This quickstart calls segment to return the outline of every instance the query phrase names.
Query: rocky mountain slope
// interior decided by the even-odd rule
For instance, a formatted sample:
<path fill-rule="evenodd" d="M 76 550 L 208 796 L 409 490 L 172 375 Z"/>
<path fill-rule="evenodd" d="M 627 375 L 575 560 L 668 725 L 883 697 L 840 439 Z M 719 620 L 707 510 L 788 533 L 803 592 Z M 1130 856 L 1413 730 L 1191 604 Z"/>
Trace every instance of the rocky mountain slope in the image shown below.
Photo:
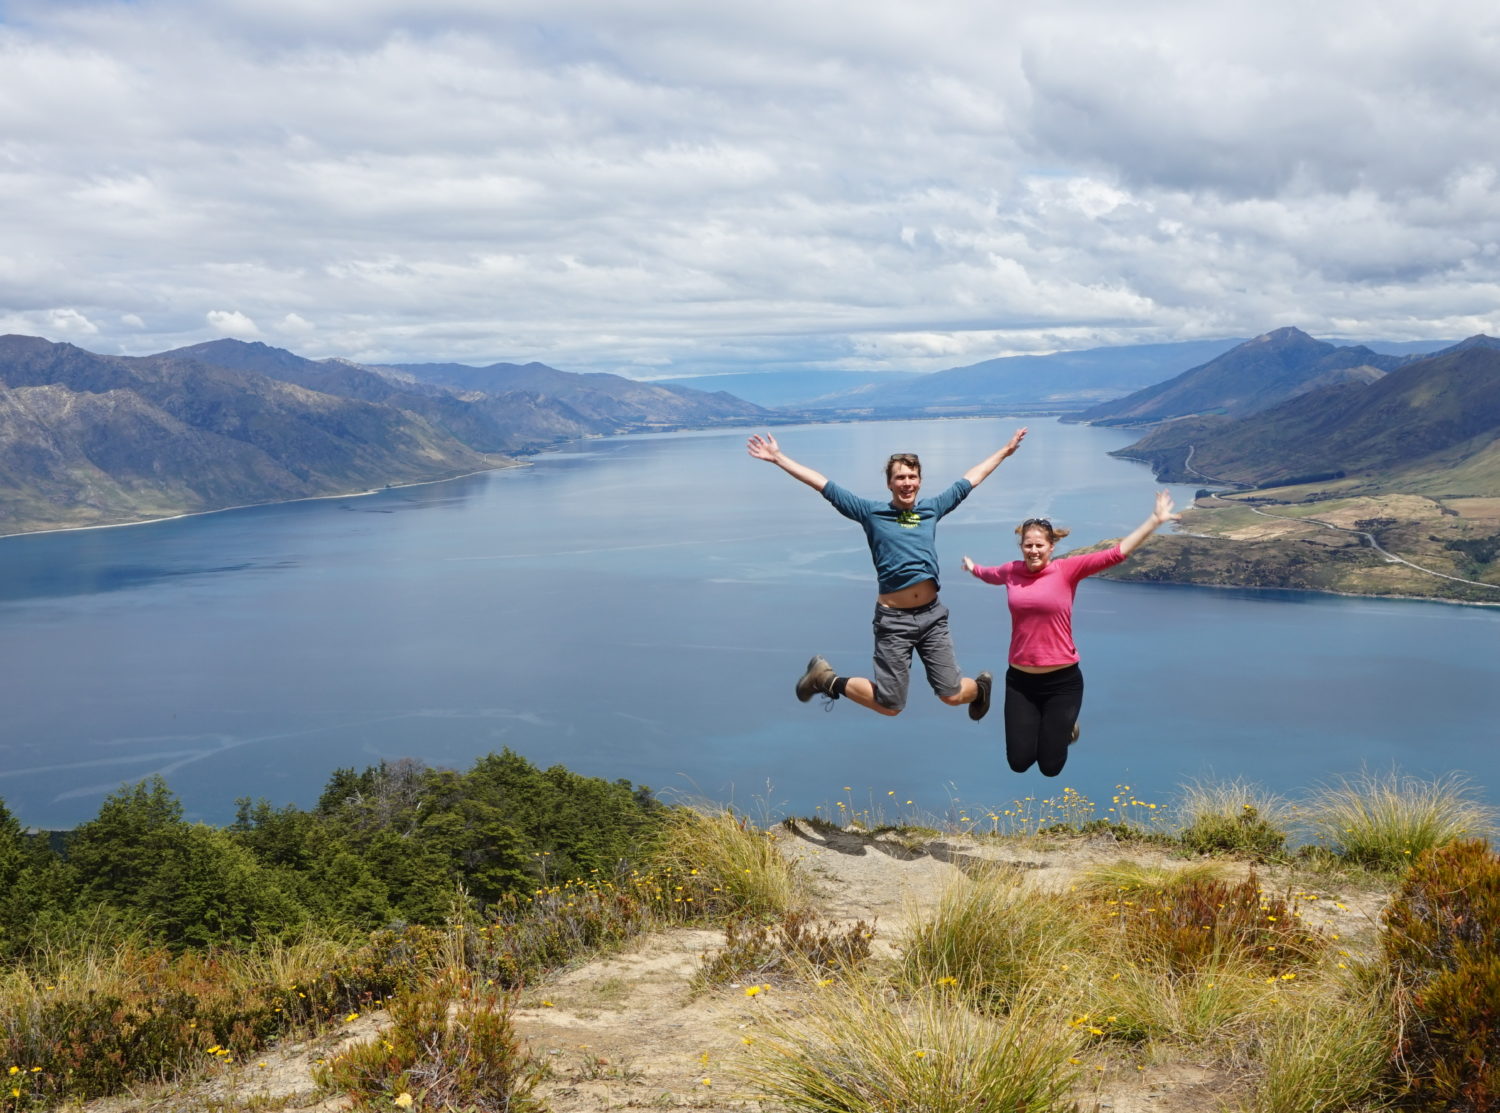
<path fill-rule="evenodd" d="M 614 375 L 574 375 L 536 364 L 520 368 L 467 369 L 475 383 L 466 385 L 453 367 L 427 381 L 410 369 L 375 369 L 339 359 L 311 360 L 264 344 L 219 340 L 146 357 L 111 357 L 34 337 L 0 336 L 0 534 L 135 521 L 242 505 L 345 493 L 449 477 L 509 464 L 509 456 L 584 436 L 755 421 L 768 412 L 728 395 L 634 383 Z"/>
<path fill-rule="evenodd" d="M 1304 393 L 1243 419 L 1197 418 L 1168 423 L 1116 454 L 1150 463 L 1161 478 L 1187 483 L 1207 477 L 1249 486 L 1283 485 L 1358 476 L 1366 480 L 1365 489 L 1422 489 L 1430 493 L 1492 495 L 1489 468 L 1463 481 L 1463 468 L 1475 457 L 1493 453 L 1500 436 L 1500 342 L 1479 335 L 1436 354 L 1408 363 L 1370 383 L 1353 382 Z"/>
<path fill-rule="evenodd" d="M 1311 391 L 1348 382 L 1367 384 L 1402 365 L 1404 357 L 1379 354 L 1363 346 L 1341 347 L 1317 340 L 1296 328 L 1281 328 L 1245 342 L 1197 367 L 1118 399 L 1092 407 L 1075 416 L 1075 420 L 1101 424 L 1141 424 L 1189 416 L 1222 415 L 1231 418 L 1242 418 Z"/>
<path fill-rule="evenodd" d="M 386 405 L 313 391 L 296 385 L 173 356 L 110 357 L 32 337 L 0 336 L 0 533 L 138 520 L 247 504 L 311 497 L 436 479 L 498 466 L 504 459 L 470 449 L 420 415 Z"/>

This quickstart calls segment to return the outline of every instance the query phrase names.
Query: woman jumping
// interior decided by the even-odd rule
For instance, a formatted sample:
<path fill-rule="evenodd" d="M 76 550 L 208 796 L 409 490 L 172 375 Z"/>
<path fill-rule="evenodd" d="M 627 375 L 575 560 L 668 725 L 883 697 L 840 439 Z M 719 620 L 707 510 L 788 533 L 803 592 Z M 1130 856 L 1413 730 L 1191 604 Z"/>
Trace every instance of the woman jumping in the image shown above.
<path fill-rule="evenodd" d="M 1024 772 L 1035 763 L 1044 776 L 1058 776 L 1067 760 L 1068 746 L 1079 737 L 1077 722 L 1085 687 L 1072 634 L 1071 615 L 1076 587 L 1082 579 L 1122 562 L 1163 523 L 1181 519 L 1167 490 L 1157 493 L 1153 514 L 1114 547 L 1099 552 L 1052 559 L 1053 545 L 1070 531 L 1056 528 L 1047 519 L 1029 518 L 1016 528 L 1023 560 L 992 567 L 978 566 L 966 555 L 962 567 L 984 582 L 1005 586 L 1013 626 L 1005 682 L 1004 715 L 1008 763 L 1015 772 Z"/>

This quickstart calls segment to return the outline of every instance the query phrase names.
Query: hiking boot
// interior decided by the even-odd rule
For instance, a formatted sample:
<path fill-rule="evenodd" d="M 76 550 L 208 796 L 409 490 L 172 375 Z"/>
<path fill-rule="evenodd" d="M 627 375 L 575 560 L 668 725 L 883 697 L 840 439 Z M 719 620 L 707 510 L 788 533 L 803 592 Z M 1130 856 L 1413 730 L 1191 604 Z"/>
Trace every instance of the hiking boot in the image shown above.
<path fill-rule="evenodd" d="M 1068 744 L 1071 745 L 1077 741 L 1080 735 L 1080 728 L 1076 721 L 1072 728 Z"/>
<path fill-rule="evenodd" d="M 798 700 L 805 703 L 818 693 L 832 696 L 831 687 L 837 675 L 828 662 L 822 656 L 815 656 L 809 661 L 806 671 L 796 683 L 795 690 Z"/>
<path fill-rule="evenodd" d="M 974 700 L 969 703 L 969 717 L 974 721 L 979 721 L 985 716 L 990 706 L 991 694 L 993 679 L 991 672 L 983 671 L 975 678 L 979 693 Z"/>

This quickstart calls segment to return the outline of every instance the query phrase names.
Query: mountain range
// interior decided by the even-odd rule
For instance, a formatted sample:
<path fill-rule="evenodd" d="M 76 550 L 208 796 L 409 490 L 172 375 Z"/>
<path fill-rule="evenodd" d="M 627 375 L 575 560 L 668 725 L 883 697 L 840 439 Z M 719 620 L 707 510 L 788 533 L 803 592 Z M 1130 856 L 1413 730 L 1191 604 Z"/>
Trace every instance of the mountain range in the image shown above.
<path fill-rule="evenodd" d="M 1156 422 L 1191 415 L 1221 415 L 1232 418 L 1248 416 L 1299 394 L 1348 382 L 1369 383 L 1414 357 L 1379 354 L 1365 346 L 1338 346 L 1315 339 L 1297 328 L 1282 328 L 1238 345 L 1203 364 L 1161 382 L 1073 415 L 1072 420 L 1101 424 L 1132 424 Z"/>
<path fill-rule="evenodd" d="M 1496 474 L 1496 342 L 1480 336 L 1434 354 L 1329 344 L 1289 328 L 1247 341 L 1222 340 L 1001 358 L 906 380 L 888 375 L 823 395 L 823 404 L 771 410 L 728 393 L 604 374 L 571 374 L 539 363 L 367 365 L 341 359 L 310 359 L 263 344 L 224 339 L 143 357 L 104 356 L 34 337 L 0 336 L 0 533 L 119 522 L 433 480 L 514 463 L 513 456 L 582 436 L 843 417 L 910 416 L 991 412 L 1004 407 L 1068 409 L 1110 391 L 1126 396 L 1073 413 L 1068 419 L 1153 426 L 1151 433 L 1118 454 L 1149 462 L 1163 478 L 1261 484 L 1360 470 L 1404 470 L 1405 481 L 1492 488 Z M 809 380 L 804 389 L 825 389 L 827 378 Z"/>
<path fill-rule="evenodd" d="M 1369 349 L 1331 348 L 1294 329 L 1281 329 L 1247 343 L 1160 386 L 1075 416 L 1119 424 L 1126 416 L 1151 414 L 1160 422 L 1149 434 L 1115 454 L 1151 464 L 1160 479 L 1184 483 L 1208 479 L 1262 488 L 1361 476 L 1364 489 L 1459 495 L 1495 495 L 1500 474 L 1500 341 L 1479 335 L 1429 355 L 1399 358 L 1389 368 Z"/>
<path fill-rule="evenodd" d="M 249 504 L 330 495 L 445 478 L 513 463 L 509 456 L 581 436 L 752 421 L 767 416 L 764 409 L 728 396 L 639 384 L 614 376 L 573 376 L 547 368 L 496 382 L 493 392 L 424 382 L 410 369 L 381 369 L 339 360 L 311 360 L 263 344 L 221 340 L 145 357 L 104 356 L 38 337 L 0 336 L 0 534 L 141 520 Z"/>

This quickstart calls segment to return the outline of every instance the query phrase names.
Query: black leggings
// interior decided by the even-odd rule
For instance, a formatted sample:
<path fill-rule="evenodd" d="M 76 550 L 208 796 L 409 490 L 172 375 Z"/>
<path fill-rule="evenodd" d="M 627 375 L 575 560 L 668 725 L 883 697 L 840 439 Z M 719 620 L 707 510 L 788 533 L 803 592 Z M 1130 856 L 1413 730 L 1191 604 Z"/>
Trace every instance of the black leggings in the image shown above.
<path fill-rule="evenodd" d="M 1081 709 L 1084 687 L 1081 669 L 1075 665 L 1043 674 L 1026 673 L 1011 666 L 1006 670 L 1004 712 L 1007 758 L 1014 772 L 1025 772 L 1034 762 L 1042 774 L 1050 777 L 1059 775 L 1066 762 L 1071 735 Z"/>

